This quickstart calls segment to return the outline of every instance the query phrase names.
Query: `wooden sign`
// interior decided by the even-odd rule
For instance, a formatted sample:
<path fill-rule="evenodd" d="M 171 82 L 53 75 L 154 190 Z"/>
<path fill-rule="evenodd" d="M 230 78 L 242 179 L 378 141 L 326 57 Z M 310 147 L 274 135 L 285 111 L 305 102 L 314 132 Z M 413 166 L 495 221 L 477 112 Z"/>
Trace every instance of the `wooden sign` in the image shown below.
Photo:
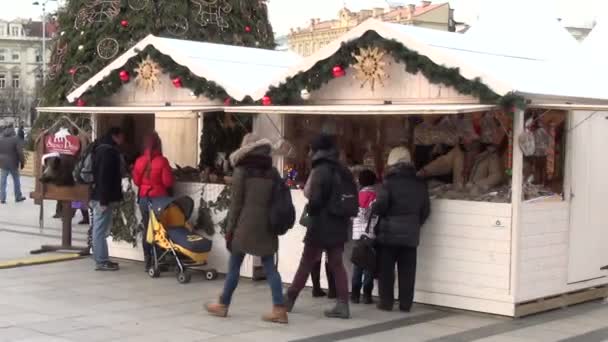
<path fill-rule="evenodd" d="M 76 156 L 80 150 L 81 144 L 79 137 L 70 134 L 67 129 L 61 129 L 56 133 L 47 135 L 44 141 L 46 153 L 57 153 L 67 155 Z"/>

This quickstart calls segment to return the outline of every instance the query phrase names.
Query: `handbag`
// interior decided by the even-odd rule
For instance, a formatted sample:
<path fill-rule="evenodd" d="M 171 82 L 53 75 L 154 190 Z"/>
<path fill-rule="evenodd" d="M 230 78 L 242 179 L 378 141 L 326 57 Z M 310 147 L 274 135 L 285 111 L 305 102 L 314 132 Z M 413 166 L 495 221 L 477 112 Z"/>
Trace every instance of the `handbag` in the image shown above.
<path fill-rule="evenodd" d="M 303 210 L 302 214 L 299 220 L 299 224 L 304 227 L 309 228 L 311 224 L 311 218 L 309 215 L 309 207 L 307 203 Z"/>
<path fill-rule="evenodd" d="M 376 216 L 370 215 L 365 231 L 366 235 L 362 235 L 360 239 L 355 242 L 351 257 L 351 261 L 354 265 L 367 271 L 373 275 L 376 275 L 377 263 L 377 252 L 375 246 L 375 240 L 369 237 L 370 226 L 371 226 L 373 220 L 377 225 L 378 220 Z"/>

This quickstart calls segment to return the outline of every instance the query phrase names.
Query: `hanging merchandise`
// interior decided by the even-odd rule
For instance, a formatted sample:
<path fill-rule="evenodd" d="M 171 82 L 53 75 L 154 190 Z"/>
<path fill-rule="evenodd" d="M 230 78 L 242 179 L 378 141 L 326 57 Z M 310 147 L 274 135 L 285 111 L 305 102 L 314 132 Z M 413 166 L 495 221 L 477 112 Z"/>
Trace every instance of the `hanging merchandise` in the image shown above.
<path fill-rule="evenodd" d="M 487 112 L 482 116 L 480 124 L 481 131 L 481 135 L 480 139 L 482 143 L 489 144 L 494 144 L 496 140 L 498 134 L 499 128 L 497 122 L 493 113 L 491 112 Z"/>
<path fill-rule="evenodd" d="M 457 145 L 459 141 L 458 128 L 458 121 L 454 115 L 447 115 L 440 120 L 436 127 L 441 133 L 441 140 L 438 142 L 449 146 L 453 146 Z"/>
<path fill-rule="evenodd" d="M 136 79 L 138 86 L 143 87 L 146 91 L 150 90 L 154 90 L 156 86 L 160 83 L 159 76 L 161 72 L 160 66 L 148 56 L 146 59 L 140 62 L 138 68 L 135 69 L 138 75 Z"/>
<path fill-rule="evenodd" d="M 545 127 L 544 123 L 540 122 L 539 121 L 537 129 L 534 131 L 535 149 L 534 156 L 539 157 L 544 157 L 548 156 L 548 154 L 552 138 L 549 132 Z"/>
<path fill-rule="evenodd" d="M 547 158 L 546 161 L 546 170 L 548 179 L 553 179 L 555 174 L 555 170 L 556 162 L 555 164 L 556 156 L 556 125 L 552 122 L 549 127 L 549 142 L 546 153 Z"/>
<path fill-rule="evenodd" d="M 228 1 L 224 0 L 191 0 L 198 8 L 197 16 L 196 20 L 201 26 L 205 27 L 209 25 L 215 25 L 221 28 L 228 28 L 229 26 L 227 22 L 224 17 L 224 15 L 230 13 L 232 10 L 232 5 Z"/>
<path fill-rule="evenodd" d="M 536 150 L 534 133 L 532 131 L 533 120 L 529 119 L 525 125 L 525 130 L 519 137 L 519 144 L 523 154 L 525 157 L 533 156 Z"/>
<path fill-rule="evenodd" d="M 376 83 L 380 83 L 380 85 L 384 86 L 384 82 L 388 77 L 384 69 L 386 64 L 383 60 L 386 52 L 376 47 L 371 47 L 369 48 L 360 48 L 358 54 L 352 54 L 356 61 L 353 67 L 356 71 L 356 78 L 363 83 L 360 84 L 362 89 L 368 82 L 372 91 L 374 91 Z"/>

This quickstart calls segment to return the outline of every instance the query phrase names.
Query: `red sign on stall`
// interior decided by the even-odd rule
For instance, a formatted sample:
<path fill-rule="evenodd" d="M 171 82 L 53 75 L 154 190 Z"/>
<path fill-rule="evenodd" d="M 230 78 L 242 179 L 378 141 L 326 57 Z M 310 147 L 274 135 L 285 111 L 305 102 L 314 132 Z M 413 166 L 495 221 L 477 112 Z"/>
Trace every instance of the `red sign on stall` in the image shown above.
<path fill-rule="evenodd" d="M 71 135 L 67 129 L 61 129 L 53 135 L 47 135 L 45 138 L 45 148 L 47 153 L 53 153 L 53 152 L 66 155 L 70 155 L 74 156 L 77 155 L 80 149 L 80 140 L 77 136 Z"/>

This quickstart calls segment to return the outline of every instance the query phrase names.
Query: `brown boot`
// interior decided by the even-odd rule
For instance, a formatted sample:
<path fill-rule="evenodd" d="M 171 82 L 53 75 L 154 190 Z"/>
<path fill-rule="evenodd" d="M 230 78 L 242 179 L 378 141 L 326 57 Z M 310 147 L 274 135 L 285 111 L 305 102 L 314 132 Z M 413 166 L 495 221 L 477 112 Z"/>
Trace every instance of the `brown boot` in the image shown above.
<path fill-rule="evenodd" d="M 274 305 L 270 314 L 265 314 L 267 315 L 262 316 L 262 320 L 266 322 L 285 324 L 289 323 L 288 322 L 288 317 L 287 310 L 285 306 L 286 305 Z"/>
<path fill-rule="evenodd" d="M 211 303 L 205 305 L 205 308 L 208 313 L 213 316 L 222 317 L 227 317 L 228 311 L 228 306 L 218 303 Z"/>

